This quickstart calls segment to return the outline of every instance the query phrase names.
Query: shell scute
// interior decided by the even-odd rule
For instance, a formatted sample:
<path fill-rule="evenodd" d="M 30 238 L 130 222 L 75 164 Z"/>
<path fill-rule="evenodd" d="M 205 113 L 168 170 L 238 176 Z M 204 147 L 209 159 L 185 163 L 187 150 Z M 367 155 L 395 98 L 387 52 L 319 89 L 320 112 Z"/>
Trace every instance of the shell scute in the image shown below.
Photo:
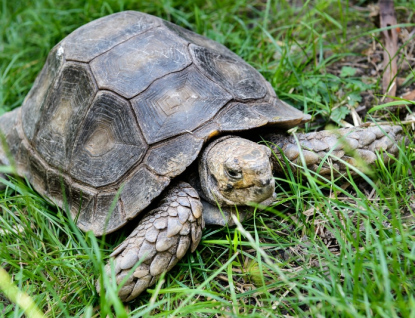
<path fill-rule="evenodd" d="M 205 75 L 221 85 L 238 100 L 245 100 L 262 98 L 266 95 L 267 91 L 264 78 L 251 66 L 245 62 L 241 62 L 240 59 L 236 59 L 226 55 L 220 54 L 206 48 L 190 44 L 189 48 L 194 62 Z"/>
<path fill-rule="evenodd" d="M 189 65 L 191 61 L 186 44 L 180 41 L 170 33 L 160 28 L 156 28 L 145 33 L 134 37 L 124 42 L 98 57 L 91 62 L 91 67 L 94 74 L 101 89 L 109 89 L 127 98 L 131 98 L 139 94 L 150 85 L 153 81 L 170 73 L 178 71 Z"/>
<path fill-rule="evenodd" d="M 37 130 L 39 120 L 45 107 L 47 107 L 48 95 L 52 90 L 53 86 L 60 72 L 65 61 L 64 55 L 60 49 L 60 45 L 56 45 L 50 52 L 43 68 L 25 99 L 22 106 L 22 113 L 23 129 L 26 136 L 30 141 L 32 141 Z"/>
<path fill-rule="evenodd" d="M 170 74 L 163 78 L 156 81 L 144 92 L 132 100 L 133 107 L 144 135 L 148 143 L 151 144 L 182 133 L 193 130 L 214 116 L 232 97 L 218 85 L 207 79 L 197 71 L 194 66 L 191 66 L 180 72 Z"/>
<path fill-rule="evenodd" d="M 88 62 L 99 55 L 111 49 L 118 44 L 159 25 L 159 20 L 152 16 L 143 13 L 131 11 L 126 11 L 95 20 L 79 28 L 66 37 L 62 43 L 62 47 L 68 60 L 73 60 L 83 62 Z"/>
<path fill-rule="evenodd" d="M 40 119 L 38 132 L 35 137 L 34 146 L 43 158 L 51 165 L 63 171 L 67 171 L 78 127 L 82 121 L 95 95 L 97 88 L 87 65 L 73 62 L 67 62 L 57 80 L 55 87 L 49 95 L 47 105 L 45 111 Z"/>
<path fill-rule="evenodd" d="M 134 119 L 134 115 L 127 101 L 115 94 L 107 91 L 99 91 L 84 121 L 80 127 L 76 143 L 73 152 L 71 164 L 70 174 L 75 178 L 94 187 L 101 187 L 117 181 L 135 164 L 143 157 L 147 149 L 147 145 L 144 140 Z"/>

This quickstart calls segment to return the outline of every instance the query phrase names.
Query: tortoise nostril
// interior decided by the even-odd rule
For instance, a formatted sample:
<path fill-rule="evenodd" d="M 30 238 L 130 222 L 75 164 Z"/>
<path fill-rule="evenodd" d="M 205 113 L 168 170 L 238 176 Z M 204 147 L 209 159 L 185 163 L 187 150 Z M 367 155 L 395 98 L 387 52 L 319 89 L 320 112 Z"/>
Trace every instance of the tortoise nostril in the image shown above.
<path fill-rule="evenodd" d="M 261 186 L 267 186 L 271 183 L 271 179 L 263 179 L 259 181 Z"/>

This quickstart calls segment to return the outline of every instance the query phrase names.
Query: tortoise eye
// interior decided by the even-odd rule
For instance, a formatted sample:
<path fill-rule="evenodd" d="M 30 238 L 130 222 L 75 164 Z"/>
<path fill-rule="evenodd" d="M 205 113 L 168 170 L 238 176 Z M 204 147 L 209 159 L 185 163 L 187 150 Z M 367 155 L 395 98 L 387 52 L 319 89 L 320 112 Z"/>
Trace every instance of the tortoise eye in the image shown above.
<path fill-rule="evenodd" d="M 226 171 L 227 174 L 230 178 L 235 179 L 241 179 L 242 177 L 242 172 L 240 170 L 230 169 L 232 168 L 227 168 Z"/>

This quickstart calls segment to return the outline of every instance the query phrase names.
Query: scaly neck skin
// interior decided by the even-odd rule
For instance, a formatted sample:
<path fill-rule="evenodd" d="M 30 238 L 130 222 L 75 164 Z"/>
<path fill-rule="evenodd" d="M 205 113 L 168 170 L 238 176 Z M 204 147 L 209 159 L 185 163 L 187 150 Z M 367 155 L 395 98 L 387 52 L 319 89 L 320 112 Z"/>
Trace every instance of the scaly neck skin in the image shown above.
<path fill-rule="evenodd" d="M 206 198 L 213 204 L 218 204 L 222 206 L 243 206 L 252 203 L 260 203 L 272 199 L 275 189 L 275 182 L 272 175 L 272 168 L 270 160 L 271 153 L 268 147 L 263 146 L 242 138 L 231 136 L 226 136 L 211 143 L 205 150 L 199 162 L 199 172 L 202 189 Z"/>

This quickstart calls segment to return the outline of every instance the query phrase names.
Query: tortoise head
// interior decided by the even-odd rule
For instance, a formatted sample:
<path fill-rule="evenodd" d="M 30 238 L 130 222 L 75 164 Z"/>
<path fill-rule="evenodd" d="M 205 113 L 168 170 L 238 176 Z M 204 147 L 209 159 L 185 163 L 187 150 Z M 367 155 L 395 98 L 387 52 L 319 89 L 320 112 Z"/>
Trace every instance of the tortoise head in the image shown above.
<path fill-rule="evenodd" d="M 213 203 L 218 203 L 222 206 L 246 205 L 251 202 L 260 203 L 272 199 L 274 194 L 275 184 L 272 173 L 271 156 L 271 151 L 267 147 L 242 138 L 230 136 L 219 139 L 209 145 L 205 150 L 199 163 L 199 171 L 202 188 L 207 199 Z"/>

